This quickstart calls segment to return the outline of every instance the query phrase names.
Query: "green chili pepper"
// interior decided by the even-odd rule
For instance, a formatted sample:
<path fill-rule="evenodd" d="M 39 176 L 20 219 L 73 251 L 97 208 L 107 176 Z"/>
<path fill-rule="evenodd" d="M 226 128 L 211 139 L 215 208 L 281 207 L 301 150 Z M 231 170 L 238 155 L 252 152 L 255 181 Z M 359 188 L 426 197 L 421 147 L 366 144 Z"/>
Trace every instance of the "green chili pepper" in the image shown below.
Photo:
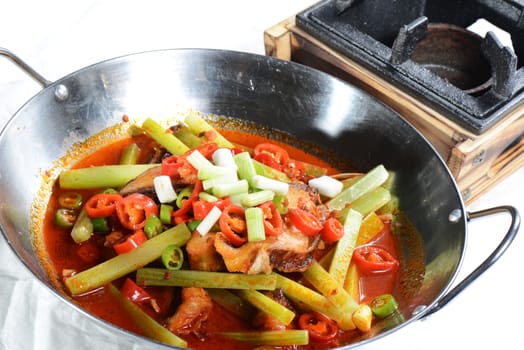
<path fill-rule="evenodd" d="M 171 213 L 172 215 L 173 210 L 173 206 L 166 204 L 161 204 L 160 209 L 160 221 L 164 224 L 168 225 L 171 224 L 172 220 Z"/>
<path fill-rule="evenodd" d="M 93 231 L 106 234 L 104 233 L 109 233 L 109 224 L 107 218 L 103 217 L 99 217 L 101 218 L 91 218 L 91 221 L 93 225 Z"/>
<path fill-rule="evenodd" d="M 203 220 L 194 220 L 187 222 L 187 226 L 192 233 L 201 222 Z"/>
<path fill-rule="evenodd" d="M 161 221 L 157 215 L 153 214 L 151 214 L 147 219 L 145 223 L 144 230 L 144 231 L 149 239 L 157 235 L 163 231 L 163 225 Z"/>
<path fill-rule="evenodd" d="M 163 250 L 162 257 L 162 261 L 166 269 L 173 270 L 177 270 L 181 268 L 184 261 L 184 255 L 182 249 L 178 246 L 173 244 L 168 246 Z"/>
<path fill-rule="evenodd" d="M 273 201 L 275 205 L 276 208 L 281 215 L 285 215 L 287 213 L 287 209 L 288 209 L 285 203 L 286 196 L 279 195 L 275 195 L 273 199 Z"/>
<path fill-rule="evenodd" d="M 64 192 L 66 193 L 61 193 L 58 198 L 58 202 L 59 204 L 62 208 L 71 209 L 77 209 L 82 205 L 82 201 L 83 199 L 81 194 L 76 192 Z"/>
<path fill-rule="evenodd" d="M 68 228 L 73 226 L 76 220 L 77 216 L 74 210 L 71 209 L 61 208 L 56 211 L 55 216 L 55 223 L 60 227 L 64 228 Z"/>
<path fill-rule="evenodd" d="M 394 297 L 390 294 L 384 294 L 377 297 L 371 301 L 370 306 L 373 313 L 379 318 L 384 318 L 392 314 L 396 310 L 398 306 L 396 301 Z"/>
<path fill-rule="evenodd" d="M 183 206 L 182 200 L 185 199 L 189 198 L 193 191 L 193 187 L 189 186 L 184 188 L 178 193 L 177 197 L 176 202 L 177 207 L 180 208 Z"/>
<path fill-rule="evenodd" d="M 112 188 L 108 188 L 106 189 L 101 193 L 108 194 L 114 194 L 118 193 L 118 191 Z"/>

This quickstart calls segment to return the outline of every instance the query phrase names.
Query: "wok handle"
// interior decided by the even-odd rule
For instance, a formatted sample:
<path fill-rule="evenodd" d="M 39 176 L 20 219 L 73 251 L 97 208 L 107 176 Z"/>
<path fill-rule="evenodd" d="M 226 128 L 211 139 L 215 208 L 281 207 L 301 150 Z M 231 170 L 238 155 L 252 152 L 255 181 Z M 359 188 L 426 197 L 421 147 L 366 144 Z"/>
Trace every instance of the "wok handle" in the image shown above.
<path fill-rule="evenodd" d="M 10 51 L 4 48 L 0 48 L 0 55 L 7 57 L 9 59 L 30 76 L 44 88 L 50 85 L 52 82 L 46 79 L 25 62 L 16 55 Z"/>
<path fill-rule="evenodd" d="M 519 229 L 520 223 L 520 216 L 518 210 L 512 206 L 500 206 L 474 212 L 468 213 L 468 220 L 506 212 L 510 214 L 511 218 L 511 224 L 506 234 L 494 251 L 490 254 L 486 260 L 482 263 L 472 272 L 438 301 L 435 306 L 428 310 L 424 314 L 424 318 L 439 310 L 460 293 L 498 260 L 511 244 Z"/>

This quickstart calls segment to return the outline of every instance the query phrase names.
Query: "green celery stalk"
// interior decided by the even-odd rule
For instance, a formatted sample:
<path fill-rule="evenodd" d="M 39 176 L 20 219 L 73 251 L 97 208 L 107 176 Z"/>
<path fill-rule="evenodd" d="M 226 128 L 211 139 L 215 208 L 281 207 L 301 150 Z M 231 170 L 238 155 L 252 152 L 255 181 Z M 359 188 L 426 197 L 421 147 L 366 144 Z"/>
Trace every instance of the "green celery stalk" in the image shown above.
<path fill-rule="evenodd" d="M 328 272 L 339 285 L 343 286 L 346 278 L 347 273 L 356 243 L 362 221 L 362 214 L 350 208 L 347 213 L 343 221 L 344 231 L 344 235 L 336 244 L 334 253 Z"/>
<path fill-rule="evenodd" d="M 332 303 L 338 307 L 343 312 L 347 315 L 351 315 L 358 308 L 359 304 L 344 290 L 343 286 L 337 281 L 316 261 L 305 271 L 301 275 L 310 283 L 323 295 Z"/>
<path fill-rule="evenodd" d="M 118 255 L 106 261 L 72 276 L 65 280 L 65 285 L 73 295 L 81 294 L 92 290 L 104 285 L 128 274 L 140 268 L 161 257 L 163 251 L 166 246 L 173 244 L 180 246 L 186 243 L 192 235 L 186 225 L 182 224 L 173 227 L 150 239 L 141 245 L 127 253 Z"/>
<path fill-rule="evenodd" d="M 391 195 L 389 191 L 381 187 L 378 187 L 356 200 L 352 203 L 350 207 L 345 208 L 339 212 L 337 216 L 340 218 L 345 216 L 350 208 L 361 213 L 364 216 L 379 209 L 386 204 L 391 201 Z"/>
<path fill-rule="evenodd" d="M 238 292 L 239 296 L 251 303 L 254 306 L 265 313 L 277 319 L 286 325 L 289 325 L 295 317 L 295 313 L 276 301 L 258 291 L 251 289 L 246 290 L 239 290 Z"/>
<path fill-rule="evenodd" d="M 201 135 L 205 133 L 210 131 L 214 132 L 216 137 L 214 138 L 213 142 L 215 142 L 219 147 L 232 148 L 235 146 L 224 137 L 213 127 L 202 118 L 198 112 L 190 112 L 184 119 L 185 124 L 189 127 L 193 134 L 197 135 Z"/>
<path fill-rule="evenodd" d="M 226 183 L 216 184 L 212 189 L 212 194 L 218 198 L 222 198 L 243 193 L 248 193 L 249 188 L 249 184 L 247 180 L 240 180 L 233 183 Z"/>
<path fill-rule="evenodd" d="M 205 288 L 240 289 L 274 290 L 276 283 L 276 276 L 259 274 L 257 275 L 250 275 L 238 273 L 218 272 L 183 270 L 171 271 L 159 268 L 142 268 L 137 270 L 136 280 L 139 285 L 148 286 L 171 286 L 188 287 L 192 286 Z"/>
<path fill-rule="evenodd" d="M 217 334 L 226 338 L 257 345 L 276 346 L 301 345 L 307 345 L 309 342 L 308 332 L 305 330 L 276 330 L 274 331 L 256 331 L 234 332 L 218 332 Z"/>
<path fill-rule="evenodd" d="M 159 166 L 158 164 L 134 164 L 130 165 L 107 165 L 84 168 L 64 170 L 59 176 L 59 184 L 62 189 L 91 189 L 113 187 L 117 188 L 123 186 L 136 177 L 148 169 Z"/>
<path fill-rule="evenodd" d="M 222 289 L 208 288 L 206 290 L 212 299 L 217 303 L 235 315 L 243 319 L 247 319 L 251 315 L 253 310 L 253 306 L 249 303 L 230 291 L 226 289 Z"/>
<path fill-rule="evenodd" d="M 147 118 L 142 125 L 143 130 L 164 147 L 173 155 L 179 155 L 183 154 L 189 150 L 190 148 L 172 134 L 167 132 L 163 127 L 151 118 Z"/>
<path fill-rule="evenodd" d="M 262 209 L 258 207 L 252 207 L 245 209 L 245 219 L 247 227 L 247 233 L 248 241 L 252 242 L 265 240 L 266 236 L 265 237 L 264 220 L 264 215 Z"/>
<path fill-rule="evenodd" d="M 119 164 L 123 165 L 136 164 L 139 156 L 140 150 L 136 143 L 132 143 L 132 144 L 125 148 L 120 158 Z"/>
<path fill-rule="evenodd" d="M 171 345 L 179 347 L 187 347 L 187 342 L 159 324 L 138 306 L 130 300 L 123 296 L 117 288 L 113 284 L 109 284 L 109 290 L 110 292 L 122 306 L 140 329 L 146 336 L 155 340 Z"/>
<path fill-rule="evenodd" d="M 181 126 L 173 133 L 175 137 L 176 137 L 180 140 L 191 149 L 200 146 L 202 142 L 201 138 L 194 134 L 192 132 L 187 126 Z"/>
<path fill-rule="evenodd" d="M 255 175 L 257 175 L 253 160 L 248 152 L 243 152 L 234 156 L 234 160 L 238 168 L 238 174 L 239 178 L 247 180 L 250 186 L 253 186 L 252 182 Z"/>
<path fill-rule="evenodd" d="M 266 165 L 260 162 L 253 159 L 252 158 L 252 162 L 255 169 L 256 174 L 261 175 L 266 177 L 284 182 L 289 183 L 290 181 L 289 177 L 284 173 L 280 171 Z"/>
<path fill-rule="evenodd" d="M 286 296 L 292 300 L 298 305 L 306 309 L 310 309 L 324 314 L 335 320 L 341 329 L 346 330 L 354 329 L 355 327 L 349 314 L 344 313 L 344 311 L 336 305 L 330 302 L 326 297 L 303 285 L 279 274 L 275 274 L 277 277 L 277 288 L 280 288 Z"/>
<path fill-rule="evenodd" d="M 389 174 L 383 165 L 378 165 L 363 176 L 350 186 L 345 189 L 336 196 L 328 201 L 327 204 L 332 210 L 341 210 L 348 204 L 352 204 L 352 202 L 381 185 L 388 179 Z"/>

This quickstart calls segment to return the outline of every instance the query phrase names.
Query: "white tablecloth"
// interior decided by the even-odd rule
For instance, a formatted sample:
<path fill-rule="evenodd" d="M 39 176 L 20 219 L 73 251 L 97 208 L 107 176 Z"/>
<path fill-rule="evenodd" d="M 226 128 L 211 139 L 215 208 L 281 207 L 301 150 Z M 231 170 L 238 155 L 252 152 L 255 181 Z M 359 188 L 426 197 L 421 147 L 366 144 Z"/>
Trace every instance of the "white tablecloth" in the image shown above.
<path fill-rule="evenodd" d="M 143 51 L 170 48 L 215 48 L 236 50 L 264 54 L 263 31 L 317 1 L 266 0 L 262 1 L 230 0 L 178 1 L 174 0 L 128 1 L 87 0 L 83 1 L 46 0 L 3 1 L 0 7 L 0 46 L 10 49 L 33 66 L 37 71 L 52 81 L 88 65 L 116 56 Z M 373 342 L 362 349 L 441 349 L 446 347 L 476 349 L 514 349 L 522 346 L 521 318 L 524 313 L 522 271 L 524 265 L 520 255 L 524 250 L 524 237 L 520 234 L 503 258 L 452 302 L 425 321 L 417 321 L 388 336 Z M 13 350 L 41 349 L 46 350 L 77 349 L 132 349 L 133 345 L 64 304 L 27 271 L 1 237 L 0 242 L 0 349 Z M 21 105 L 39 91 L 40 87 L 7 60 L 0 58 L 0 129 Z M 507 227 L 508 219 L 501 216 L 472 222 L 469 226 L 470 231 L 468 248 L 459 278 L 474 268 L 494 249 Z M 476 210 L 503 204 L 515 205 L 524 213 L 524 167 L 469 206 L 468 210 Z"/>

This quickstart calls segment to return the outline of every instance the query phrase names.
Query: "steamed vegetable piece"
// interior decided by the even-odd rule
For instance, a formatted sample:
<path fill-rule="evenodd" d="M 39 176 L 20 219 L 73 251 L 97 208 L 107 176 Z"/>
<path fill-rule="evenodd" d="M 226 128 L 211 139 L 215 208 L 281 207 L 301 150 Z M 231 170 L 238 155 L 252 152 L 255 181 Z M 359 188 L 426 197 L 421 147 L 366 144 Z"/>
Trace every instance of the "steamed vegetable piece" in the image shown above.
<path fill-rule="evenodd" d="M 117 188 L 121 187 L 148 169 L 159 166 L 156 164 L 137 164 L 135 165 L 108 165 L 84 168 L 65 170 L 60 173 L 59 180 L 59 184 L 62 189 L 91 189 L 113 187 Z"/>
<path fill-rule="evenodd" d="M 275 331 L 257 331 L 235 332 L 222 332 L 216 333 L 220 336 L 256 345 L 278 346 L 295 345 L 306 345 L 309 343 L 308 332 L 304 330 L 277 330 Z"/>
<path fill-rule="evenodd" d="M 276 285 L 276 275 L 250 275 L 237 273 L 184 270 L 171 271 L 159 268 L 141 268 L 137 270 L 137 284 L 145 286 L 174 286 L 187 287 L 192 286 L 206 288 L 246 289 L 269 290 L 274 290 Z"/>
<path fill-rule="evenodd" d="M 140 246 L 128 253 L 119 255 L 89 269 L 78 273 L 70 277 L 65 280 L 65 285 L 73 295 L 81 294 L 93 290 L 127 274 L 134 271 L 160 257 L 165 247 L 170 244 L 181 246 L 187 242 L 191 235 L 186 225 L 180 224 L 169 229 L 145 242 Z"/>
<path fill-rule="evenodd" d="M 110 284 L 109 289 L 111 293 L 124 308 L 146 336 L 161 342 L 178 347 L 187 347 L 187 342 L 173 333 L 157 322 L 152 318 L 138 306 L 130 300 L 124 297 L 114 285 Z"/>

